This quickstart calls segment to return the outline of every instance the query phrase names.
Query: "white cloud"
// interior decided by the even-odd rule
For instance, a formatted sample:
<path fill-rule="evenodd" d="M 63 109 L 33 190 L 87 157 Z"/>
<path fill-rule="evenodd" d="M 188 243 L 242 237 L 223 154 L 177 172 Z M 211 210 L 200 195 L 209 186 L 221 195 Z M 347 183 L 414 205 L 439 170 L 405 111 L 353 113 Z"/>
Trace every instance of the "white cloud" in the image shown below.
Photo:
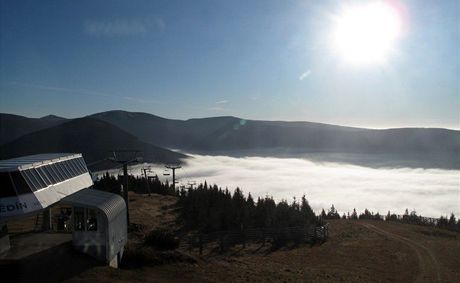
<path fill-rule="evenodd" d="M 307 70 L 307 71 L 303 73 L 299 76 L 299 80 L 303 80 L 307 78 L 311 73 L 311 70 Z"/>
<path fill-rule="evenodd" d="M 151 31 L 163 32 L 166 26 L 163 20 L 159 17 L 154 17 L 146 19 L 128 19 L 106 20 L 86 20 L 83 25 L 84 32 L 89 35 L 96 36 L 125 36 L 140 35 L 145 34 Z"/>
<path fill-rule="evenodd" d="M 209 110 L 216 111 L 224 111 L 225 109 L 221 107 L 210 107 Z"/>
<path fill-rule="evenodd" d="M 229 102 L 226 100 L 223 100 L 215 102 L 217 104 L 225 104 Z"/>
<path fill-rule="evenodd" d="M 427 216 L 438 217 L 453 212 L 460 217 L 460 171 L 456 170 L 424 169 L 378 169 L 333 163 L 323 163 L 319 164 L 305 159 L 252 157 L 238 158 L 223 156 L 210 156 L 192 155 L 185 166 L 176 172 L 180 182 L 184 184 L 192 180 L 199 182 L 215 183 L 224 188 L 235 189 L 238 185 L 246 194 L 250 192 L 254 197 L 272 195 L 276 200 L 286 199 L 291 201 L 293 196 L 300 197 L 305 193 L 314 210 L 318 212 L 323 208 L 328 209 L 333 203 L 340 212 L 352 211 L 354 207 L 360 212 L 367 208 L 375 212 L 386 214 L 388 210 L 401 215 L 406 208 L 415 209 L 420 214 Z M 164 167 L 156 171 L 161 175 Z"/>
<path fill-rule="evenodd" d="M 121 97 L 114 95 L 102 92 L 87 89 L 67 88 L 47 85 L 16 82 L 2 82 L 2 84 L 14 85 L 15 86 L 30 88 L 61 93 L 67 93 L 75 95 L 86 96 L 100 97 L 104 97 L 134 101 L 140 103 L 158 103 L 157 101 L 151 100 L 147 100 L 139 98 L 129 96 L 125 96 Z"/>

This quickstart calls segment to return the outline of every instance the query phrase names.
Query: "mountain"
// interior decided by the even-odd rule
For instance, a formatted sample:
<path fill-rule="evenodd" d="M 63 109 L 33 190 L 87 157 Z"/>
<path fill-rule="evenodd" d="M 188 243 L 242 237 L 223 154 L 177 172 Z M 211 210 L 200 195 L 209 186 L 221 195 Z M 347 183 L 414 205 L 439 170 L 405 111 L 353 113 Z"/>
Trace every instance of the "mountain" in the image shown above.
<path fill-rule="evenodd" d="M 221 117 L 184 120 L 171 120 L 144 113 L 136 113 L 120 111 L 110 111 L 92 115 L 91 117 L 116 125 L 145 141 L 167 147 L 175 147 L 187 150 L 236 150 L 274 148 L 286 148 L 317 152 L 384 153 L 431 153 L 454 152 L 460 153 L 460 131 L 432 128 L 406 128 L 379 130 L 338 126 L 318 123 L 245 120 L 234 117 Z"/>
<path fill-rule="evenodd" d="M 9 142 L 26 134 L 38 131 L 40 130 L 58 125 L 67 121 L 67 119 L 60 117 L 52 115 L 47 116 L 40 118 L 29 118 L 17 115 L 0 113 L 0 144 L 3 144 Z"/>
<path fill-rule="evenodd" d="M 95 163 L 105 159 L 111 156 L 111 150 L 141 150 L 140 154 L 145 162 L 176 163 L 180 163 L 180 159 L 185 158 L 185 155 L 152 145 L 141 141 L 136 137 L 109 123 L 99 120 L 86 117 L 72 120 L 62 124 L 35 132 L 27 134 L 9 143 L 0 146 L 0 158 L 4 159 L 31 154 L 59 152 L 75 152 L 82 153 L 87 164 Z M 102 168 L 115 167 L 109 161 L 95 164 L 93 168 Z"/>
<path fill-rule="evenodd" d="M 391 159 L 396 162 L 405 161 L 400 166 L 460 168 L 460 131 L 435 128 L 404 128 L 380 130 L 339 126 L 308 122 L 292 122 L 247 120 L 235 117 L 222 117 L 182 120 L 172 120 L 145 113 L 140 113 L 121 111 L 109 111 L 89 116 L 115 125 L 147 142 L 170 148 L 176 148 L 186 151 L 213 154 L 248 155 L 281 155 L 298 156 L 302 154 L 314 153 L 335 154 L 343 157 L 343 154 L 360 155 L 366 155 L 366 159 L 376 158 L 378 164 L 383 164 L 380 160 L 385 159 L 384 164 L 392 164 Z"/>

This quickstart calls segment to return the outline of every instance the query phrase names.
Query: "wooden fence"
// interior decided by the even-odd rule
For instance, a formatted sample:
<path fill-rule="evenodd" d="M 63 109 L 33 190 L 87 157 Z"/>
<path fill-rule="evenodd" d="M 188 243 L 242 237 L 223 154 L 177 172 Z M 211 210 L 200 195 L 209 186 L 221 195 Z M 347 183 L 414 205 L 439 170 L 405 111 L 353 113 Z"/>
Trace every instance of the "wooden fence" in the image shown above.
<path fill-rule="evenodd" d="M 394 215 L 394 214 L 389 217 L 391 218 L 385 217 L 386 222 L 387 221 L 393 221 L 403 223 L 414 224 L 418 225 L 436 227 L 453 231 L 460 232 L 460 226 L 457 222 L 457 224 L 449 224 L 449 220 L 446 216 L 442 222 L 440 218 L 435 218 L 419 216 L 415 215 Z"/>
<path fill-rule="evenodd" d="M 288 242 L 303 243 L 307 242 L 312 244 L 318 242 L 323 242 L 327 240 L 329 233 L 329 227 L 327 223 L 326 225 L 316 227 L 312 225 L 310 226 L 303 226 L 279 228 L 254 228 L 237 231 L 221 231 L 204 234 L 205 233 L 197 233 L 186 236 L 180 239 L 179 248 L 191 252 L 197 248 L 201 255 L 205 247 L 211 245 L 217 246 L 222 253 L 227 248 L 239 244 L 244 247 L 249 243 L 259 243 L 263 246 L 269 242 L 276 245 L 282 245 Z"/>

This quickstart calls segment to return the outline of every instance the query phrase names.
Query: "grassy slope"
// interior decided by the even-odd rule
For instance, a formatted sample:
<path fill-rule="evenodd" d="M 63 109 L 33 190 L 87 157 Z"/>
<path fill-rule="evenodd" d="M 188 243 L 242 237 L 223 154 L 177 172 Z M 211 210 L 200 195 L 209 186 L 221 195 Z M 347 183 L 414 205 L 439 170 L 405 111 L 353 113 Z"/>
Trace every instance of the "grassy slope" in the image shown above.
<path fill-rule="evenodd" d="M 320 246 L 311 246 L 290 247 L 275 251 L 271 251 L 254 244 L 244 249 L 237 247 L 223 255 L 218 254 L 209 249 L 200 257 L 195 250 L 192 256 L 196 262 L 190 260 L 158 265 L 149 265 L 137 268 L 117 270 L 100 266 L 89 269 L 72 278 L 70 282 L 87 282 L 91 281 L 110 282 L 141 282 L 145 281 L 174 282 L 258 281 L 271 282 L 275 281 L 350 282 L 410 282 L 420 278 L 422 282 L 431 282 L 436 279 L 437 268 L 443 282 L 460 282 L 460 235 L 442 230 L 411 225 L 370 221 L 340 221 L 330 221 L 330 240 Z M 133 194 L 131 198 L 131 212 L 132 222 L 145 225 L 147 229 L 165 226 L 169 227 L 174 226 L 174 211 L 170 206 L 175 202 L 175 198 L 154 195 L 150 198 Z M 142 233 L 130 234 L 130 244 L 139 241 Z M 374 226 L 379 231 L 364 226 L 366 223 Z M 380 229 L 390 234 L 382 234 Z M 404 241 L 396 237 L 404 237 Z M 423 277 L 419 278 L 422 270 Z M 413 246 L 414 241 L 418 246 Z M 435 262 L 429 262 L 432 258 Z"/>

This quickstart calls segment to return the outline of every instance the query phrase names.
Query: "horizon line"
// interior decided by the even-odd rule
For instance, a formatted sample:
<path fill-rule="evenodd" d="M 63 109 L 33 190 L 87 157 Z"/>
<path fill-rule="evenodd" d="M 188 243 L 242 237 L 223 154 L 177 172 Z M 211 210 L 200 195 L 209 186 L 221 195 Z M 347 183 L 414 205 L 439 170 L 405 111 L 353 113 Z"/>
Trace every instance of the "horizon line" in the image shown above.
<path fill-rule="evenodd" d="M 109 110 L 87 114 L 82 114 L 82 116 L 66 117 L 55 114 L 50 113 L 39 117 L 32 117 L 25 114 L 10 113 L 4 112 L 0 112 L 0 114 L 5 114 L 19 116 L 32 119 L 40 119 L 49 116 L 53 116 L 70 120 L 81 118 L 83 118 L 102 113 L 113 112 L 119 112 L 134 113 L 145 114 L 154 116 L 165 119 L 172 120 L 186 121 L 196 119 L 223 118 L 234 118 L 249 121 L 281 122 L 304 123 L 309 123 L 325 125 L 359 129 L 378 130 L 406 129 L 442 129 L 456 131 L 460 131 L 460 124 L 457 128 L 453 127 L 431 126 L 422 125 L 392 126 L 381 127 L 375 126 L 366 126 L 338 124 L 324 122 L 301 120 L 288 120 L 272 119 L 274 120 L 266 119 L 251 119 L 245 118 L 229 115 L 215 116 L 211 116 L 195 117 L 185 119 L 173 118 L 169 118 L 152 113 L 148 112 L 137 111 L 133 111 L 118 109 Z"/>

